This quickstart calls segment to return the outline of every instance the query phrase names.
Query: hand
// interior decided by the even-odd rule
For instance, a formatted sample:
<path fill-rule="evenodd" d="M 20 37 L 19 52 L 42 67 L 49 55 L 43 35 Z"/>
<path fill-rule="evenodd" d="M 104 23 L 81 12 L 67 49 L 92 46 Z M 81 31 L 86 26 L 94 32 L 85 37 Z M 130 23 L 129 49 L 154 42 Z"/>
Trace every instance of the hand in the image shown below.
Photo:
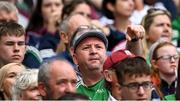
<path fill-rule="evenodd" d="M 136 40 L 143 39 L 145 35 L 145 28 L 144 30 L 143 26 L 139 25 L 130 25 L 127 27 L 127 31 L 126 38 L 129 42 L 130 41 L 133 39 L 134 40 L 135 39 Z"/>
<path fill-rule="evenodd" d="M 48 19 L 48 24 L 52 25 L 57 23 L 60 19 L 60 13 L 56 11 L 53 12 L 49 15 L 47 21 Z"/>
<path fill-rule="evenodd" d="M 57 25 L 59 20 L 60 22 L 60 14 L 57 12 L 52 12 L 49 16 L 47 27 L 48 32 L 49 32 L 53 33 L 57 31 Z"/>

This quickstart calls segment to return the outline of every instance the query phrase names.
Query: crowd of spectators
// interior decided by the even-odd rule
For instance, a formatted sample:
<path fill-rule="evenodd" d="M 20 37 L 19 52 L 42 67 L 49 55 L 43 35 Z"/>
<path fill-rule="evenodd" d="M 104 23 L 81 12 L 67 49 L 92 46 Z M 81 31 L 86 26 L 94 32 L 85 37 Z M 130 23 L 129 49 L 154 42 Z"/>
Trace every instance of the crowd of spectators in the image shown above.
<path fill-rule="evenodd" d="M 180 100 L 180 70 L 179 66 L 180 44 L 180 0 L 0 0 L 0 100 L 93 100 L 117 101 L 120 100 L 152 100 L 159 101 L 164 100 L 171 101 Z"/>

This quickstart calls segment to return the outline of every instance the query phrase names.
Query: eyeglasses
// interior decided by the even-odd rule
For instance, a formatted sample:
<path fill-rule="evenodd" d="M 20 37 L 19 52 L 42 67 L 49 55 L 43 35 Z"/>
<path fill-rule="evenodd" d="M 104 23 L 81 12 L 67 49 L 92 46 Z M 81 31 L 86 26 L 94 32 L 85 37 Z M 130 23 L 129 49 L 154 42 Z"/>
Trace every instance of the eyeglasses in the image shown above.
<path fill-rule="evenodd" d="M 152 82 L 148 81 L 146 81 L 141 83 L 135 82 L 131 83 L 124 85 L 126 84 L 121 84 L 122 87 L 127 87 L 130 91 L 135 92 L 137 92 L 138 91 L 140 87 L 144 87 L 143 88 L 145 91 L 150 90 L 153 86 Z"/>
<path fill-rule="evenodd" d="M 173 58 L 176 62 L 179 58 L 179 56 L 177 55 L 171 55 L 173 56 L 169 55 L 163 55 L 165 56 L 161 56 L 156 59 L 156 60 L 160 60 L 159 59 L 171 61 Z"/>

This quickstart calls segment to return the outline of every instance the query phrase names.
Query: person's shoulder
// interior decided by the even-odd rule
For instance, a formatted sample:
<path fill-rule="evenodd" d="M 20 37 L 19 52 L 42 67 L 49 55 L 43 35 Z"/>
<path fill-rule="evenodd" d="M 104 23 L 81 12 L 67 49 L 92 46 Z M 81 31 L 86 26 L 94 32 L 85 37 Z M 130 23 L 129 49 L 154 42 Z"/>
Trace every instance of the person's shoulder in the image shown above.
<path fill-rule="evenodd" d="M 172 95 L 168 95 L 164 97 L 164 100 L 167 101 L 175 101 L 175 94 L 170 94 Z"/>

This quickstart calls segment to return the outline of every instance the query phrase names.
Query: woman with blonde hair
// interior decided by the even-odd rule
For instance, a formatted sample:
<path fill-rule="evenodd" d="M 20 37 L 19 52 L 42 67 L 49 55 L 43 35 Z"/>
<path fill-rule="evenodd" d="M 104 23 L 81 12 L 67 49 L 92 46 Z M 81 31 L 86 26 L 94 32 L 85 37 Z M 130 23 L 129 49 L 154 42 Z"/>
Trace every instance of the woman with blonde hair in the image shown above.
<path fill-rule="evenodd" d="M 0 100 L 10 100 L 12 99 L 11 90 L 13 83 L 14 85 L 15 79 L 15 78 L 18 74 L 24 70 L 25 70 L 25 66 L 19 63 L 10 63 L 6 65 L 5 64 L 2 68 L 1 66 L 0 73 Z"/>
<path fill-rule="evenodd" d="M 41 98 L 40 94 L 38 90 L 38 69 L 28 69 L 19 74 L 16 78 L 16 80 L 12 88 L 12 99 L 15 100 L 40 100 Z"/>
<path fill-rule="evenodd" d="M 143 46 L 144 50 L 144 57 L 148 59 L 147 56 L 148 58 L 149 49 L 153 43 L 154 43 L 161 38 L 165 39 L 166 40 L 171 41 L 172 37 L 172 33 L 171 20 L 171 15 L 168 11 L 154 8 L 148 10 L 147 15 L 144 16 L 141 22 L 141 24 L 144 28 L 146 32 L 145 38 Z"/>

